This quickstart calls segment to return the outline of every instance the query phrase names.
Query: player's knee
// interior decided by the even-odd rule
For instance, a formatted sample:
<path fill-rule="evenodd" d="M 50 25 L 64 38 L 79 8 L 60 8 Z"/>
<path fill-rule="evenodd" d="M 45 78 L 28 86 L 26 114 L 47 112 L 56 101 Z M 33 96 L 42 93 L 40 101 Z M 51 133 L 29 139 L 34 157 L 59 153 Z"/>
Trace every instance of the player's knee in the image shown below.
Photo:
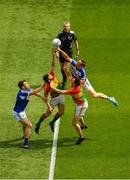
<path fill-rule="evenodd" d="M 74 118 L 72 121 L 72 125 L 75 126 L 76 124 L 76 122 Z"/>
<path fill-rule="evenodd" d="M 29 127 L 32 129 L 32 124 L 30 123 Z"/>
<path fill-rule="evenodd" d="M 32 123 L 30 122 L 29 121 L 28 126 L 31 130 L 32 126 Z"/>
<path fill-rule="evenodd" d="M 97 96 L 98 98 L 97 93 L 94 93 L 93 97 L 96 98 Z"/>
<path fill-rule="evenodd" d="M 72 125 L 75 126 L 75 122 L 73 121 L 72 120 Z"/>
<path fill-rule="evenodd" d="M 43 119 L 43 120 L 49 116 L 51 112 L 49 111 L 47 112 L 42 114 L 41 119 Z"/>
<path fill-rule="evenodd" d="M 60 117 L 64 115 L 64 112 L 61 112 L 59 113 Z"/>
<path fill-rule="evenodd" d="M 26 127 L 31 129 L 32 128 L 32 124 L 30 123 L 28 123 L 27 122 Z"/>
<path fill-rule="evenodd" d="M 97 97 L 97 93 L 95 92 L 91 92 L 90 90 L 91 95 L 95 98 Z"/>

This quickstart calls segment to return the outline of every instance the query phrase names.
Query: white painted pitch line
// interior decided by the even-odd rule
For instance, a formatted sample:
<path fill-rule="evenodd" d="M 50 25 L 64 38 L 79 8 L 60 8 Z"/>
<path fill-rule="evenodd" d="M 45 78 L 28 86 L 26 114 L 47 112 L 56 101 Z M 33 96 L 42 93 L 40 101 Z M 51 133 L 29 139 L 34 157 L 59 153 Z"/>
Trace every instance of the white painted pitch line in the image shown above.
<path fill-rule="evenodd" d="M 50 167 L 49 176 L 49 180 L 53 180 L 54 179 L 54 175 L 55 165 L 56 159 L 57 147 L 58 135 L 59 131 L 60 119 L 58 119 L 55 124 L 55 127 L 53 139 L 52 151 L 51 158 Z"/>

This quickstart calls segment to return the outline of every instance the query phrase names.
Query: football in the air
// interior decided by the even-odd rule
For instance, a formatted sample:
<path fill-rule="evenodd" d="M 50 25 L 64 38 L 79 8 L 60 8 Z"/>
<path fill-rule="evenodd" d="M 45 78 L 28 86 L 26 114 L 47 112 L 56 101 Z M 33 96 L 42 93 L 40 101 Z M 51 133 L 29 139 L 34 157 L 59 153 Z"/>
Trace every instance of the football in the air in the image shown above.
<path fill-rule="evenodd" d="M 58 47 L 62 44 L 61 43 L 60 39 L 56 38 L 54 39 L 53 39 L 52 43 L 53 47 Z"/>

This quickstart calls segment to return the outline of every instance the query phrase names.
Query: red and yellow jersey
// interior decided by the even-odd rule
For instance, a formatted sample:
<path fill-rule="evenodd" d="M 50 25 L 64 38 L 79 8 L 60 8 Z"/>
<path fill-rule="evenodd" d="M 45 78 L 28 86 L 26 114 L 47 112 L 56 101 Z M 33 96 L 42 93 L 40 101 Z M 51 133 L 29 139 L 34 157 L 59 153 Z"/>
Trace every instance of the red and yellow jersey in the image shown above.
<path fill-rule="evenodd" d="M 78 87 L 73 87 L 68 90 L 66 90 L 66 94 L 70 94 L 71 95 L 73 99 L 76 104 L 83 105 L 86 100 L 85 95 L 84 97 L 83 92 L 81 86 L 76 86 Z"/>
<path fill-rule="evenodd" d="M 49 74 L 53 77 L 53 80 L 51 81 L 51 85 L 50 87 L 50 83 L 45 83 L 43 89 L 44 87 L 44 91 L 47 96 L 50 92 L 50 96 L 52 97 L 56 97 L 60 95 L 60 94 L 55 91 L 52 89 L 51 90 L 51 86 L 52 86 L 58 89 L 62 89 L 61 83 L 59 82 L 55 76 L 55 75 L 54 71 L 51 70 Z"/>

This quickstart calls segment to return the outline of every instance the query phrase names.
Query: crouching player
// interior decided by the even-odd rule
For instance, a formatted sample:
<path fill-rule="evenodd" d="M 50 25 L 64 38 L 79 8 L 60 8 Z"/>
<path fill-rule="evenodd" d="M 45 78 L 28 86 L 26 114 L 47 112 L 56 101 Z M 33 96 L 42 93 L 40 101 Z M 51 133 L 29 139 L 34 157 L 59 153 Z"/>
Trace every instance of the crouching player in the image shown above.
<path fill-rule="evenodd" d="M 86 139 L 85 138 L 83 134 L 81 126 L 82 127 L 87 127 L 84 121 L 84 114 L 86 111 L 88 107 L 88 103 L 87 100 L 83 94 L 81 85 L 80 84 L 80 79 L 78 78 L 76 78 L 72 80 L 72 87 L 70 89 L 66 90 L 62 90 L 56 89 L 54 85 L 53 86 L 53 81 L 51 84 L 51 88 L 55 90 L 57 92 L 61 94 L 70 94 L 72 97 L 74 101 L 76 106 L 75 107 L 75 113 L 73 118 L 72 123 L 75 129 L 79 136 L 79 137 L 75 144 L 81 144 L 82 141 Z"/>
<path fill-rule="evenodd" d="M 31 95 L 35 95 L 43 99 L 44 101 L 44 98 L 39 94 L 38 93 L 43 87 L 44 86 L 39 87 L 36 89 L 32 91 L 30 88 L 30 86 L 26 80 L 22 80 L 18 82 L 18 86 L 20 89 L 17 95 L 16 101 L 15 105 L 13 109 L 13 114 L 16 119 L 22 124 L 23 128 L 23 132 L 24 142 L 23 147 L 27 149 L 30 147 L 29 144 L 29 137 L 31 132 L 32 124 L 31 122 L 26 115 L 25 110 L 26 107 L 29 101 Z"/>

